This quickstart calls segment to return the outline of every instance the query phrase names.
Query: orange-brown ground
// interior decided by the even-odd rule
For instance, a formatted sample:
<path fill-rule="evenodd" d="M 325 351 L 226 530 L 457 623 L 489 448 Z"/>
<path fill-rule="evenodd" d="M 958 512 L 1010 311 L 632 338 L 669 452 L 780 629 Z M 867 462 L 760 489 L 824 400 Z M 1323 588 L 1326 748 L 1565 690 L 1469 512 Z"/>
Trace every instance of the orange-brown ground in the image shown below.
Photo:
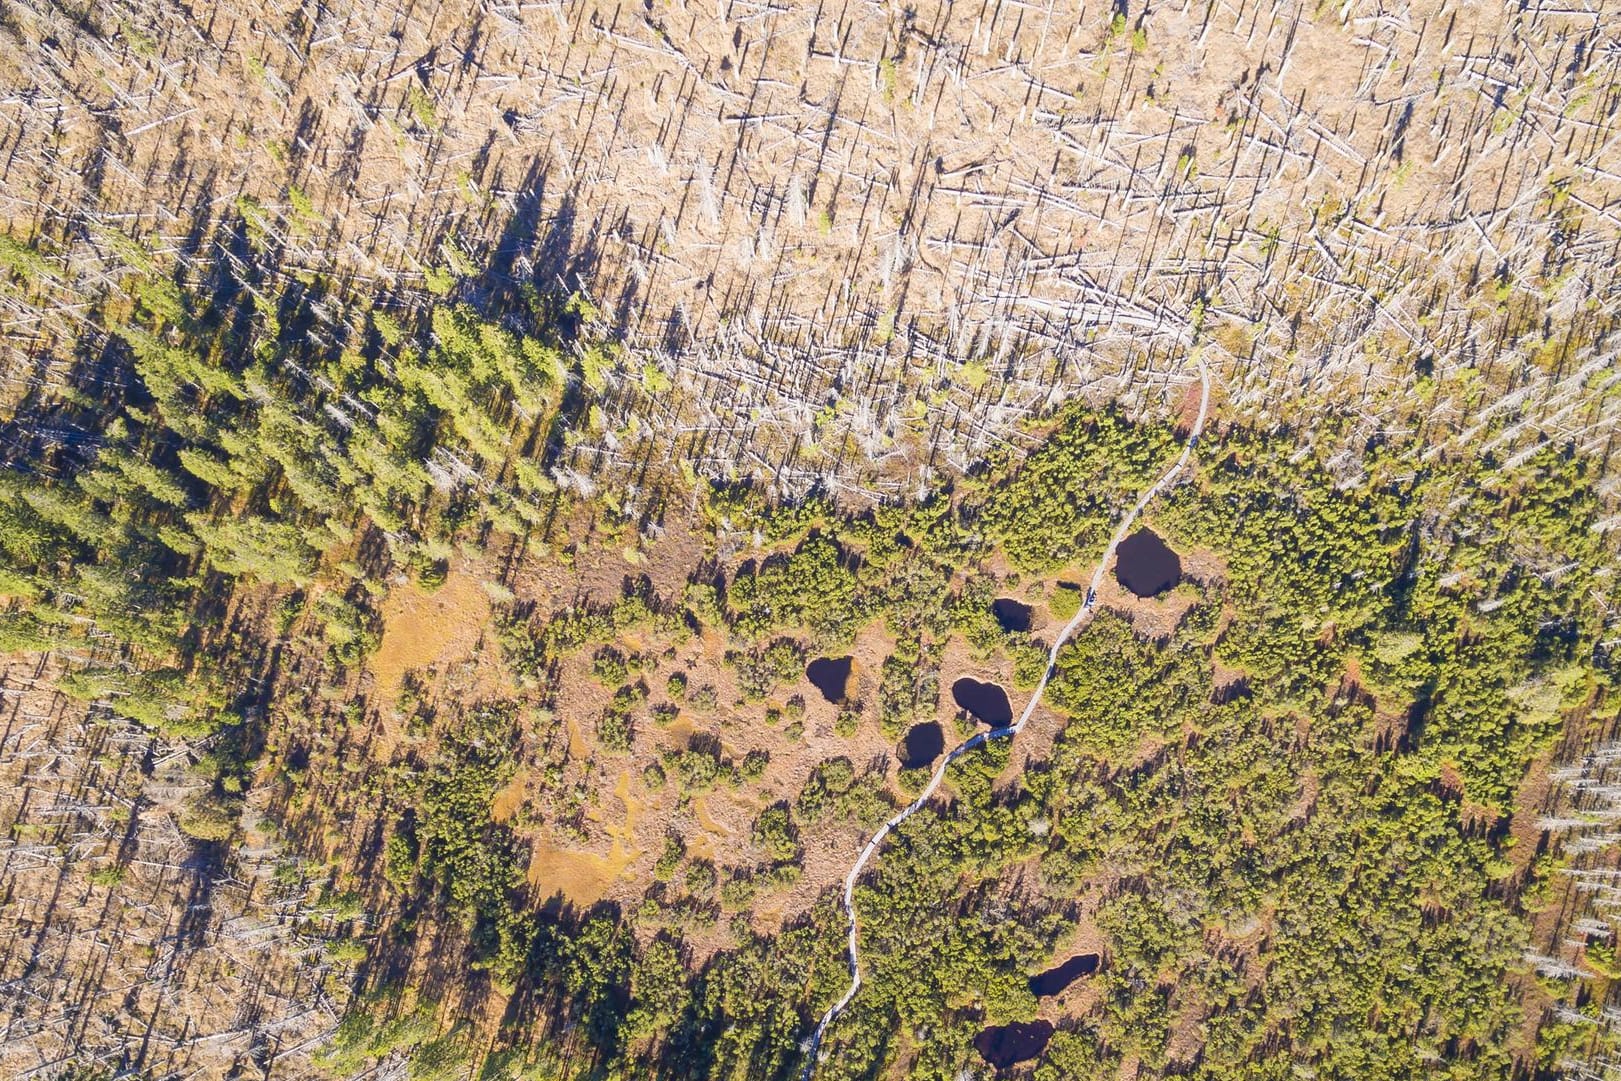
<path fill-rule="evenodd" d="M 381 643 L 369 662 L 382 700 L 391 701 L 398 694 L 405 672 L 469 658 L 490 622 L 491 599 L 473 572 L 453 568 L 442 585 L 431 591 L 411 581 L 392 587 L 382 607 L 383 631 Z"/>

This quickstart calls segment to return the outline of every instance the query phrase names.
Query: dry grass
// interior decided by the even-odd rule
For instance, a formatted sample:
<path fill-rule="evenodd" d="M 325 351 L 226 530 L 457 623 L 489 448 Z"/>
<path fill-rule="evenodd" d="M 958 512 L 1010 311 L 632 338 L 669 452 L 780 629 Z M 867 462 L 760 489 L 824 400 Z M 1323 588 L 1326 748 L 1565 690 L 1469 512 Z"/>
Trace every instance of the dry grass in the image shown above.
<path fill-rule="evenodd" d="M 386 702 L 393 699 L 399 692 L 405 672 L 450 664 L 471 657 L 490 620 L 491 600 L 475 574 L 465 570 L 453 570 L 439 588 L 429 591 L 413 582 L 391 589 L 382 607 L 383 631 L 381 643 L 369 662 L 379 693 Z"/>

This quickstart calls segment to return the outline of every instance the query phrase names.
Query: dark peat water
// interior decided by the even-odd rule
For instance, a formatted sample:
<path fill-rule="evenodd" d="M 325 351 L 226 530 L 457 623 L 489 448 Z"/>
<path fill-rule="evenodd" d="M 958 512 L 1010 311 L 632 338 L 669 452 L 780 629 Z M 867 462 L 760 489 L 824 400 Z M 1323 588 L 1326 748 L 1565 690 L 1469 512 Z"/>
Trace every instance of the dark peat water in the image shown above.
<path fill-rule="evenodd" d="M 944 730 L 938 722 L 926 722 L 915 725 L 907 731 L 897 750 L 898 759 L 902 767 L 910 769 L 931 764 L 944 750 Z"/>
<path fill-rule="evenodd" d="M 1068 959 L 1059 965 L 1030 978 L 1029 984 L 1031 992 L 1038 997 L 1048 997 L 1060 993 L 1081 976 L 1089 975 L 1097 970 L 1099 963 L 1098 954 L 1079 954 Z"/>
<path fill-rule="evenodd" d="M 992 611 L 1004 631 L 1019 633 L 1029 632 L 1032 621 L 1032 607 L 1010 598 L 998 598 L 992 604 Z"/>
<path fill-rule="evenodd" d="M 1045 1019 L 1027 1023 L 1019 1022 L 984 1029 L 975 1037 L 974 1044 L 977 1051 L 988 1063 L 1000 1069 L 1037 1058 L 1044 1051 L 1054 1032 L 1054 1026 Z"/>
<path fill-rule="evenodd" d="M 807 667 L 806 676 L 828 702 L 842 704 L 848 696 L 848 685 L 853 665 L 853 658 L 847 656 L 839 658 L 818 658 L 811 661 Z"/>
<path fill-rule="evenodd" d="M 971 677 L 961 677 L 952 684 L 952 694 L 957 706 L 979 720 L 995 728 L 1009 724 L 1012 719 L 1012 710 L 1008 696 L 1004 689 L 995 683 L 979 681 Z"/>
<path fill-rule="evenodd" d="M 1125 588 L 1137 596 L 1145 598 L 1155 596 L 1174 587 L 1181 579 L 1180 559 L 1175 551 L 1168 547 L 1160 537 L 1147 528 L 1136 531 L 1117 547 L 1116 577 Z"/>

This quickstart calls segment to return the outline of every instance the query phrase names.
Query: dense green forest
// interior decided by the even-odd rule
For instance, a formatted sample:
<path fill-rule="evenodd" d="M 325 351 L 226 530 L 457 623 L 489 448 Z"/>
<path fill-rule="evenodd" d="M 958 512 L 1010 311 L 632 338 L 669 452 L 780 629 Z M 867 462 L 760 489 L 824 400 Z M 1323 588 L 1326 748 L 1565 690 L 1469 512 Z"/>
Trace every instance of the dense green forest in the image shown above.
<path fill-rule="evenodd" d="M 794 1078 L 804 1067 L 803 1040 L 848 978 L 835 889 L 768 929 L 750 914 L 801 880 L 813 830 L 840 829 L 840 860 L 921 781 L 848 752 L 817 763 L 791 798 L 762 807 L 749 827 L 750 860 L 702 857 L 672 833 L 639 902 L 578 906 L 530 886 L 528 829 L 579 830 L 612 760 L 630 761 L 649 792 L 751 791 L 775 766 L 757 731 L 794 744 L 806 659 L 847 650 L 871 628 L 888 643 L 872 699 L 841 706 L 840 736 L 875 729 L 891 741 L 915 722 L 946 715 L 936 668 L 952 644 L 1028 689 L 1047 664 L 1041 634 L 1004 631 L 989 601 L 1012 592 L 1063 617 L 1079 602 L 1067 576 L 1101 552 L 1120 514 L 1182 445 L 1166 422 L 1070 405 L 1031 428 L 1038 445 L 908 504 L 850 508 L 818 495 L 783 505 L 747 485 L 664 476 L 656 515 L 560 489 L 552 472 L 620 357 L 579 330 L 582 301 L 521 295 L 499 320 L 458 299 L 416 315 L 341 303 L 317 281 L 275 288 L 251 277 L 198 293 L 149 271 L 87 369 L 130 373 L 125 385 L 17 407 L 0 484 L 0 638 L 7 652 L 57 650 L 75 659 L 62 691 L 168 735 L 208 741 L 195 766 L 210 782 L 180 823 L 202 849 L 230 842 L 252 786 L 272 785 L 284 843 L 321 861 L 353 999 L 318 1060 L 334 1077 L 404 1060 L 409 1078 Z M 1024 1073 L 1035 1078 L 1353 1079 L 1538 1077 L 1606 1051 L 1606 970 L 1560 981 L 1534 976 L 1523 959 L 1561 868 L 1558 851 L 1527 849 L 1521 786 L 1563 732 L 1614 718 L 1616 672 L 1604 639 L 1614 563 L 1599 521 L 1599 466 L 1553 443 L 1514 460 L 1449 460 L 1396 437 L 1368 444 L 1353 468 L 1312 450 L 1339 443 L 1328 417 L 1314 433 L 1219 424 L 1199 444 L 1191 475 L 1148 510 L 1152 527 L 1198 563 L 1161 607 L 1168 624 L 1149 634 L 1126 607 L 1107 608 L 1060 654 L 1048 704 L 1059 715 L 1045 742 L 990 745 L 953 765 L 943 795 L 902 826 L 856 891 L 867 983 L 825 1041 L 818 1078 L 987 1076 L 975 1035 L 1043 1010 L 1029 984 L 1083 928 L 1102 946 L 1100 970 Z M 501 694 L 437 705 L 406 686 L 389 702 L 355 689 L 381 638 L 383 599 L 403 581 L 432 592 L 454 562 L 479 557 L 513 570 L 491 589 L 490 637 L 514 682 Z M 686 514 L 704 550 L 676 590 L 629 575 L 617 601 L 541 605 L 522 593 L 520 567 L 583 564 L 593 548 L 616 553 Z M 741 692 L 725 740 L 703 730 L 716 692 L 674 668 L 676 647 L 715 638 Z M 586 657 L 607 704 L 579 722 L 596 750 L 584 765 L 570 749 L 557 675 L 569 657 Z M 366 758 L 378 716 L 403 716 L 409 739 L 384 762 Z M 682 716 L 695 726 L 686 746 L 651 753 L 647 737 Z M 498 814 L 499 793 L 523 770 L 533 778 L 523 808 Z M 340 813 L 357 819 L 348 840 L 322 834 Z M 751 537 L 744 560 L 725 558 L 734 538 Z"/>

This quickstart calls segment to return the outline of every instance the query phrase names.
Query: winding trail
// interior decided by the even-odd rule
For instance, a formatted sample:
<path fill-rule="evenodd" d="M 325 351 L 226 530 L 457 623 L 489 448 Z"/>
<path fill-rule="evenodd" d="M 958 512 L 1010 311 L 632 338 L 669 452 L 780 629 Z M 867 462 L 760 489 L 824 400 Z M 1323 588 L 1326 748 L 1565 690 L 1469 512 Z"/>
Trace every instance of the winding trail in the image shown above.
<path fill-rule="evenodd" d="M 888 833 L 921 808 L 934 795 L 952 762 L 990 741 L 1017 736 L 1036 709 L 1053 674 L 1060 649 L 1094 617 L 1096 593 L 1119 546 L 1144 508 L 1180 474 L 1201 434 L 1207 417 L 1211 382 L 1205 363 L 1197 360 L 1202 392 L 1197 418 L 1178 458 L 1140 497 L 1120 523 L 1095 568 L 1083 604 L 1057 636 L 1051 648 L 1046 669 L 1017 720 L 1002 728 L 978 733 L 952 750 L 937 766 L 928 783 L 914 801 L 881 825 L 866 844 L 843 882 L 843 906 L 848 918 L 848 952 L 851 982 L 844 994 L 822 1017 L 808 1043 L 803 1081 L 812 1081 L 820 1045 L 828 1026 L 844 1011 L 861 986 L 856 913 L 853 892 L 856 881 Z"/>

